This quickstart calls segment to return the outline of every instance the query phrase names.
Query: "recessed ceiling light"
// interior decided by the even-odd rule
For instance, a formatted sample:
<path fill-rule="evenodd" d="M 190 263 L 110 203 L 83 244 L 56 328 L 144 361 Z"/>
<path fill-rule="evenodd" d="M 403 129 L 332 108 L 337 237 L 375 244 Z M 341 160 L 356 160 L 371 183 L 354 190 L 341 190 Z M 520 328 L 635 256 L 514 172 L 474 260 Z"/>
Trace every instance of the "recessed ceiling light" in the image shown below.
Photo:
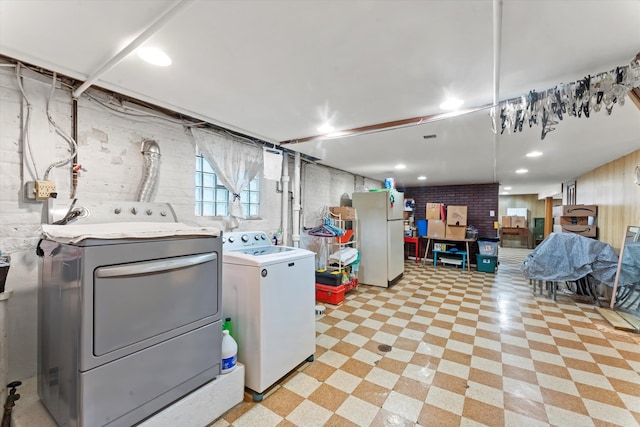
<path fill-rule="evenodd" d="M 529 158 L 537 157 L 541 156 L 543 153 L 539 151 L 533 151 L 526 154 L 526 157 L 531 157 Z"/>
<path fill-rule="evenodd" d="M 420 176 L 416 179 L 421 180 L 425 180 L 428 178 L 425 176 Z"/>
<path fill-rule="evenodd" d="M 509 186 L 506 187 L 504 187 L 504 190 L 510 190 L 513 188 Z"/>
<path fill-rule="evenodd" d="M 171 65 L 172 61 L 170 57 L 160 49 L 155 47 L 142 47 L 137 49 L 137 53 L 140 58 L 149 63 L 153 65 L 162 66 L 167 66 Z"/>
<path fill-rule="evenodd" d="M 510 193 L 506 191 L 504 191 L 503 190 L 502 195 L 507 195 Z"/>
<path fill-rule="evenodd" d="M 406 167 L 406 165 L 404 164 L 397 164 L 395 167 L 395 169 L 405 169 Z"/>
<path fill-rule="evenodd" d="M 317 128 L 318 132 L 324 134 L 333 132 L 336 129 L 328 123 L 325 123 Z"/>
<path fill-rule="evenodd" d="M 528 172 L 528 170 L 523 168 L 516 170 L 515 172 L 519 174 L 523 174 Z"/>
<path fill-rule="evenodd" d="M 464 101 L 456 98 L 449 98 L 442 103 L 440 104 L 440 108 L 444 110 L 456 110 L 462 105 Z"/>

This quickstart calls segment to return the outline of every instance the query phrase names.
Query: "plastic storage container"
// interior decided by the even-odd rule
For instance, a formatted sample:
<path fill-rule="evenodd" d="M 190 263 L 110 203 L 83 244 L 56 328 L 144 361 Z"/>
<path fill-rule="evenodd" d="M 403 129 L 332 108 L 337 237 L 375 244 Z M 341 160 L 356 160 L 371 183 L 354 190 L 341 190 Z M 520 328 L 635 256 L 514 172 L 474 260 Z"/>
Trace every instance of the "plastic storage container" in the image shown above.
<path fill-rule="evenodd" d="M 224 374 L 228 373 L 234 370 L 237 364 L 237 353 L 238 347 L 236 342 L 234 338 L 230 335 L 228 330 L 223 330 L 222 349 L 222 360 L 221 373 Z"/>
<path fill-rule="evenodd" d="M 316 286 L 316 301 L 319 301 L 335 305 L 341 304 L 344 300 L 345 292 L 345 285 L 332 286 L 316 283 L 315 288 Z"/>
<path fill-rule="evenodd" d="M 495 273 L 497 265 L 497 256 L 489 255 L 477 254 L 476 257 L 477 271 L 484 272 Z"/>
<path fill-rule="evenodd" d="M 418 236 L 422 237 L 427 235 L 428 228 L 427 227 L 427 220 L 422 220 L 422 219 L 416 221 L 418 233 Z"/>
<path fill-rule="evenodd" d="M 482 240 L 478 240 L 479 253 L 482 255 L 486 255 L 497 256 L 498 252 L 498 241 Z"/>

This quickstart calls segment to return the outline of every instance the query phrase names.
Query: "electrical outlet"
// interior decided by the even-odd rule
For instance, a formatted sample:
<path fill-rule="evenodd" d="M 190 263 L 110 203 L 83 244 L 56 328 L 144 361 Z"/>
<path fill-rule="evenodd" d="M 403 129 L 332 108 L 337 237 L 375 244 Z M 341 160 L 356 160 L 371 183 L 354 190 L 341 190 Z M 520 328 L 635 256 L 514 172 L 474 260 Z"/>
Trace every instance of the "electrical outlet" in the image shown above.
<path fill-rule="evenodd" d="M 49 181 L 39 180 L 35 182 L 34 191 L 36 200 L 45 200 L 51 197 L 57 197 L 55 182 Z"/>

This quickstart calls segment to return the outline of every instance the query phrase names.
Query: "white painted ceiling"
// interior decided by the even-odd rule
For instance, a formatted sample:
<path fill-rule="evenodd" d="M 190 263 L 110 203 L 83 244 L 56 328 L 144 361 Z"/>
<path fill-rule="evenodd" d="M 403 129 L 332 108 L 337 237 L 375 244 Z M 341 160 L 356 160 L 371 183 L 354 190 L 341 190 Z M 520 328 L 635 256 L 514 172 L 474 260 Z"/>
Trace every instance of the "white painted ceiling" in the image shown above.
<path fill-rule="evenodd" d="M 185 0 L 0 0 L 0 54 L 85 81 L 166 13 L 170 13 L 143 45 L 161 47 L 174 61 L 166 68 L 152 67 L 132 54 L 98 76 L 95 85 L 162 106 L 270 142 L 276 143 L 318 135 L 317 127 L 328 119 L 337 131 L 392 121 L 443 113 L 438 106 L 448 94 L 465 99 L 464 107 L 473 108 L 516 97 L 626 65 L 640 50 L 640 0 L 411 0 L 273 0 Z M 616 106 L 609 117 L 603 109 L 587 118 L 567 117 L 542 141 L 538 125 L 518 133 L 493 134 L 488 110 L 427 123 L 354 136 L 287 144 L 286 148 L 317 158 L 317 162 L 375 179 L 394 177 L 398 186 L 491 183 L 512 186 L 511 194 L 536 193 L 549 196 L 563 183 L 609 161 L 640 148 L 640 111 L 628 99 L 624 106 Z M 532 160 L 524 154 L 535 149 L 545 154 Z M 497 93 L 494 89 L 494 65 L 498 71 Z M 494 50 L 494 34 L 499 35 L 500 49 Z M 529 174 L 515 175 L 515 169 L 528 168 Z M 401 172 L 393 169 L 398 162 L 407 165 Z M 501 19 L 495 19 L 494 10 L 501 10 Z M 427 175 L 427 181 L 417 181 L 418 175 Z M 437 138 L 423 139 L 433 133 Z"/>

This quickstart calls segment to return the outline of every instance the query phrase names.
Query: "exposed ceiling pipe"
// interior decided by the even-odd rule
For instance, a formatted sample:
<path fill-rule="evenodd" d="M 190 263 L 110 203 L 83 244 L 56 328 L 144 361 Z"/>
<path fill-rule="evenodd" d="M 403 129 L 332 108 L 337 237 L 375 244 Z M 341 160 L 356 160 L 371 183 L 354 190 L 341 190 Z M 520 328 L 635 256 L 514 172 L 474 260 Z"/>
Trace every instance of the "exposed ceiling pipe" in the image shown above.
<path fill-rule="evenodd" d="M 105 63 L 96 71 L 83 83 L 71 93 L 76 100 L 81 94 L 107 72 L 119 63 L 127 56 L 155 34 L 169 21 L 183 9 L 196 0 L 181 0 L 172 6 L 152 23 L 138 36 L 131 42 Z"/>
<path fill-rule="evenodd" d="M 500 93 L 500 77 L 501 55 L 502 16 L 503 0 L 493 0 L 493 86 L 493 106 L 498 105 Z M 495 106 L 492 111 L 492 115 L 494 134 L 493 138 L 494 178 L 494 182 L 498 182 L 497 175 L 497 143 L 498 139 L 497 126 L 497 111 Z"/>

